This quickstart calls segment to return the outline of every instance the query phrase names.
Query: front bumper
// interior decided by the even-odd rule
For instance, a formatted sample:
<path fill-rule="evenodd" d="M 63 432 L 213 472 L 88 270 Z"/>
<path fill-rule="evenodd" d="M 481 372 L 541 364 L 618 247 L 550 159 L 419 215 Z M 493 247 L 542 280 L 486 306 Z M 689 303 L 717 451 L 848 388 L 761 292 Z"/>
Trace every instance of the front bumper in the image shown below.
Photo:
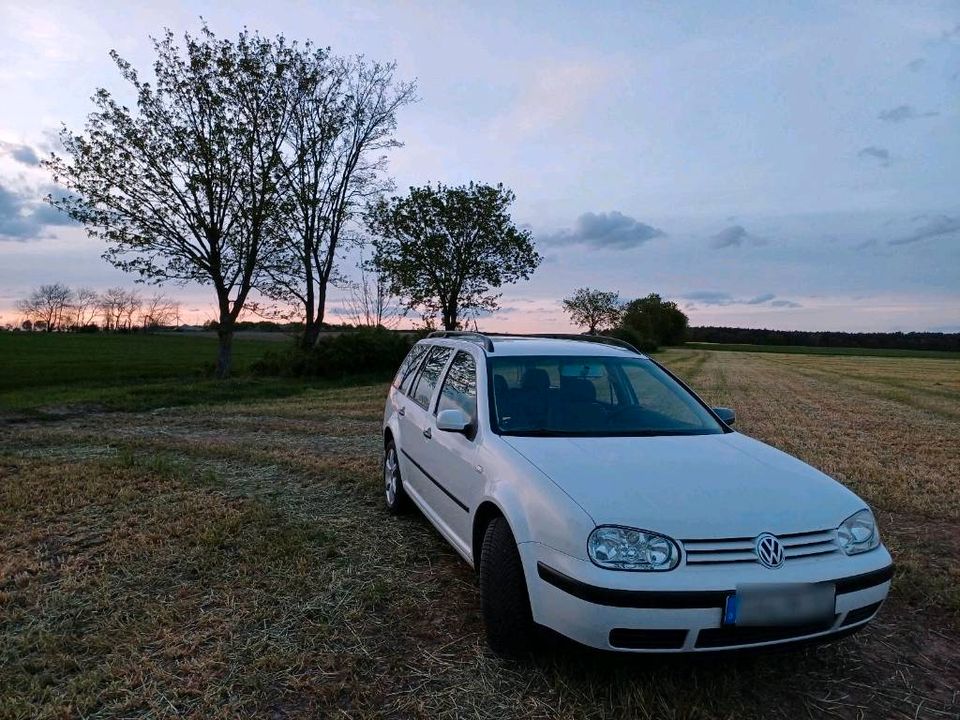
<path fill-rule="evenodd" d="M 769 646 L 807 640 L 826 639 L 855 631 L 869 622 L 887 596 L 893 572 L 891 557 L 883 546 L 858 556 L 837 555 L 828 559 L 809 558 L 771 572 L 758 564 L 741 564 L 716 568 L 681 568 L 665 573 L 628 573 L 605 570 L 534 542 L 520 544 L 534 620 L 582 644 L 601 649 L 634 652 L 692 652 Z M 721 621 L 726 600 L 741 582 L 836 582 L 836 605 L 833 619 L 816 625 L 768 628 L 724 626 Z"/>

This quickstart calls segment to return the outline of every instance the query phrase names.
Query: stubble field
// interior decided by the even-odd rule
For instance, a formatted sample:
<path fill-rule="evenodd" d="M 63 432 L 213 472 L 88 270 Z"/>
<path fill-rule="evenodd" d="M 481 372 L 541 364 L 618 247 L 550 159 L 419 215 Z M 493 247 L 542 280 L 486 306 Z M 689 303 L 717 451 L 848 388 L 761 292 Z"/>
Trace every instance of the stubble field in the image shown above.
<path fill-rule="evenodd" d="M 420 516 L 390 518 L 381 507 L 379 423 L 386 384 L 294 390 L 285 383 L 282 398 L 263 398 L 270 390 L 258 385 L 255 397 L 231 402 L 153 407 L 141 396 L 136 411 L 103 412 L 86 400 L 72 412 L 59 401 L 55 413 L 8 411 L 0 430 L 0 718 L 85 717 L 528 717 L 532 718 L 847 717 L 957 718 L 960 709 L 960 361 L 938 359 L 762 354 L 677 349 L 658 356 L 711 402 L 737 408 L 739 430 L 791 452 L 849 485 L 874 505 L 898 569 L 891 597 L 870 629 L 834 645 L 772 655 L 653 660 L 594 653 L 562 644 L 524 664 L 496 660 L 484 649 L 475 576 Z"/>

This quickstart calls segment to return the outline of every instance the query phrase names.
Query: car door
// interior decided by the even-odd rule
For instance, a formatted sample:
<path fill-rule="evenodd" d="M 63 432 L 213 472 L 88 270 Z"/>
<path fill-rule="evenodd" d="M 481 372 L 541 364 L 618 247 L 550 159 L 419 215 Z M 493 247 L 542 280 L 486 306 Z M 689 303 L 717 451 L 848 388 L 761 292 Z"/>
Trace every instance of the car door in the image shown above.
<path fill-rule="evenodd" d="M 468 549 L 472 538 L 471 512 L 476 506 L 482 493 L 482 479 L 476 468 L 478 424 L 477 417 L 477 377 L 476 362 L 472 354 L 464 350 L 458 350 L 449 365 L 436 401 L 432 416 L 433 430 L 430 441 L 434 446 L 428 455 L 431 465 L 426 468 L 435 478 L 445 496 L 444 504 L 448 511 L 445 515 L 451 530 L 463 548 Z M 436 425 L 437 414 L 445 409 L 461 409 L 472 421 L 466 432 L 440 431 Z"/>
<path fill-rule="evenodd" d="M 433 346 L 422 363 L 416 376 L 411 383 L 408 396 L 403 404 L 399 424 L 401 437 L 400 450 L 401 471 L 405 485 L 411 489 L 415 499 L 428 506 L 422 509 L 429 514 L 437 508 L 437 491 L 433 481 L 425 467 L 430 464 L 428 455 L 432 450 L 431 437 L 435 431 L 431 417 L 432 402 L 443 371 L 454 350 L 449 346 Z"/>

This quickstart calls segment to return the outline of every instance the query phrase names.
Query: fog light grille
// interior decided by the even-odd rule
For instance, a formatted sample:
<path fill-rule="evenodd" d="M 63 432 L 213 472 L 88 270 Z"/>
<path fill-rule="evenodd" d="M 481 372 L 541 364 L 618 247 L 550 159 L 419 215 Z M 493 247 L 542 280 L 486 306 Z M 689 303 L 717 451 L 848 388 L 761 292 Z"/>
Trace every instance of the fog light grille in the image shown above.
<path fill-rule="evenodd" d="M 609 641 L 612 646 L 625 649 L 679 649 L 683 647 L 687 634 L 687 630 L 679 629 L 635 629 L 617 628 L 610 632 Z"/>

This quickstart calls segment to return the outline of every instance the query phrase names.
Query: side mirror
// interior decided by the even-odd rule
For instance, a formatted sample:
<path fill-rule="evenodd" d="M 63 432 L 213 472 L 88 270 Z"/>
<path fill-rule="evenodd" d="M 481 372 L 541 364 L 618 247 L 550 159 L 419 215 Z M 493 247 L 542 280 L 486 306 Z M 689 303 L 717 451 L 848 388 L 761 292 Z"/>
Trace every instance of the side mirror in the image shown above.
<path fill-rule="evenodd" d="M 460 408 L 441 410 L 437 416 L 437 428 L 442 431 L 464 433 L 468 431 L 471 423 L 470 419 Z"/>
<path fill-rule="evenodd" d="M 733 425 L 736 420 L 736 416 L 735 412 L 732 408 L 722 407 L 714 407 L 713 410 L 718 417 L 725 423 L 728 425 Z"/>

